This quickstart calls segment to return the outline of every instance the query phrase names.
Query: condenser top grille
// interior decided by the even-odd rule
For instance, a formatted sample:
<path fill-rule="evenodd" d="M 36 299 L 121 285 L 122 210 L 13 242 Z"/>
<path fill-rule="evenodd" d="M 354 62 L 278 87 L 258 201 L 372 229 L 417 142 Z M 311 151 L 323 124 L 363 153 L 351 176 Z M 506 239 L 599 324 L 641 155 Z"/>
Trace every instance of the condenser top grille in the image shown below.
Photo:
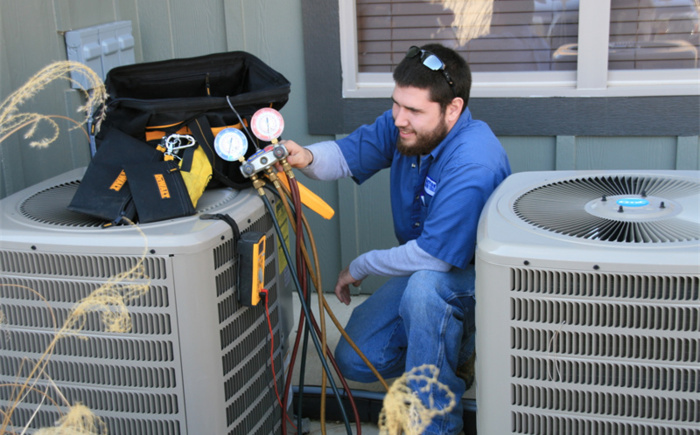
<path fill-rule="evenodd" d="M 26 199 L 20 206 L 20 210 L 24 216 L 32 220 L 45 224 L 74 227 L 101 227 L 105 222 L 100 219 L 68 210 L 67 206 L 71 201 L 80 183 L 76 180 L 54 186 L 38 192 Z"/>
<path fill-rule="evenodd" d="M 71 227 L 99 228 L 106 224 L 104 220 L 81 213 L 72 211 L 67 208 L 80 185 L 80 179 L 58 184 L 39 191 L 25 199 L 20 205 L 20 211 L 23 216 L 33 221 L 44 224 Z M 214 189 L 206 191 L 197 204 L 197 212 L 204 213 L 217 209 L 227 204 L 235 198 L 236 192 L 231 189 Z"/>
<path fill-rule="evenodd" d="M 533 189 L 522 195 L 514 202 L 513 210 L 522 220 L 536 227 L 559 234 L 572 237 L 607 242 L 638 243 L 668 243 L 700 240 L 700 223 L 694 213 L 684 213 L 685 208 L 697 210 L 700 193 L 700 183 L 698 179 L 639 175 L 609 175 L 572 178 L 543 185 Z"/>

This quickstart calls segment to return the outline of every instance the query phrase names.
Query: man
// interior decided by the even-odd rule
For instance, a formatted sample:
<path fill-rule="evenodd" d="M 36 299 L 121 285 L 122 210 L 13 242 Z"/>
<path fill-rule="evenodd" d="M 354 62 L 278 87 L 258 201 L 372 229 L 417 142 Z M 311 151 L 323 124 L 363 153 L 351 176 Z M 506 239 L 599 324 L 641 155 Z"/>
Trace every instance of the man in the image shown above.
<path fill-rule="evenodd" d="M 462 428 L 461 397 L 468 386 L 457 374 L 458 368 L 466 363 L 474 351 L 474 274 L 473 259 L 479 215 L 490 194 L 511 172 L 505 151 L 487 125 L 472 118 L 467 106 L 471 84 L 471 73 L 466 61 L 454 51 L 436 43 L 421 47 L 412 47 L 393 73 L 395 84 L 392 109 L 379 116 L 373 124 L 360 127 L 346 138 L 302 147 L 291 141 L 283 141 L 289 152 L 288 162 L 311 178 L 329 180 L 350 176 L 359 184 L 383 168 L 391 168 L 391 200 L 394 225 L 399 246 L 386 250 L 375 250 L 362 254 L 339 274 L 335 292 L 341 302 L 350 304 L 349 284 L 358 285 L 371 274 L 393 277 L 354 310 L 346 328 L 348 334 L 384 377 L 395 377 L 424 364 L 431 364 L 439 369 L 438 381 L 454 392 L 458 403 L 449 415 L 434 419 L 425 434 L 458 434 Z M 375 377 L 345 340 L 341 339 L 335 352 L 338 364 L 346 378 L 362 382 L 376 381 Z M 445 407 L 445 397 L 438 394 L 434 406 Z M 429 401 L 426 393 L 419 393 L 425 404 Z"/>

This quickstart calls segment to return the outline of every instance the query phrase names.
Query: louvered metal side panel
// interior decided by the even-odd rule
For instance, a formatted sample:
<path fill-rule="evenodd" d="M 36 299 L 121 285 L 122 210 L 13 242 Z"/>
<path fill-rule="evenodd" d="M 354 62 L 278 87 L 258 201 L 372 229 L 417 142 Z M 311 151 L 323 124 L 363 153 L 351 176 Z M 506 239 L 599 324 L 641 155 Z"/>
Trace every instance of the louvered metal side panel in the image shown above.
<path fill-rule="evenodd" d="M 244 307 L 240 305 L 238 291 L 235 287 L 235 264 L 228 255 L 229 261 L 222 262 L 231 251 L 230 245 L 224 244 L 214 251 L 215 262 L 219 266 L 216 270 L 221 352 L 223 371 L 224 397 L 222 402 L 225 408 L 227 433 L 231 435 L 264 434 L 281 433 L 281 410 L 274 391 L 270 353 L 271 340 L 263 301 L 255 307 Z M 267 214 L 253 223 L 245 231 L 255 231 L 267 234 L 266 261 L 264 276 L 265 285 L 269 292 L 269 308 L 274 340 L 274 364 L 278 391 L 282 392 L 284 387 L 279 314 L 276 247 L 276 240 L 270 216 Z"/>
<path fill-rule="evenodd" d="M 110 433 L 151 434 L 179 434 L 185 420 L 177 330 L 177 314 L 173 303 L 175 296 L 166 258 L 149 257 L 143 261 L 144 272 L 150 279 L 150 288 L 142 297 L 126 302 L 133 324 L 128 333 L 107 333 L 98 312 L 88 314 L 76 334 L 69 334 L 55 341 L 56 332 L 66 321 L 77 304 L 115 276 L 139 264 L 140 256 L 68 255 L 1 251 L 0 304 L 3 320 L 0 336 L 0 382 L 7 384 L 0 395 L 0 407 L 6 410 L 14 407 L 13 424 L 30 421 L 30 428 L 51 427 L 66 409 L 65 404 L 83 403 L 104 420 Z M 10 400 L 13 385 L 22 385 L 29 376 L 37 381 L 16 406 Z M 36 364 L 53 345 L 53 350 L 44 369 L 45 376 L 33 372 Z M 135 284 L 147 284 L 146 279 L 139 279 Z"/>
<path fill-rule="evenodd" d="M 271 358 L 271 340 L 264 306 L 243 307 L 238 303 L 237 270 L 232 229 L 223 221 L 200 219 L 201 214 L 227 214 L 236 221 L 241 232 L 258 231 L 268 235 L 264 281 L 269 293 L 270 316 L 274 339 L 273 356 L 279 390 L 283 391 L 283 359 L 291 316 L 291 294 L 279 283 L 280 267 L 272 219 L 254 190 L 211 189 L 200 198 L 196 216 L 142 225 L 139 231 L 124 225 L 102 229 L 100 221 L 66 210 L 85 169 L 72 171 L 4 199 L 0 204 L 0 411 L 13 410 L 10 430 L 19 434 L 30 420 L 29 429 L 52 426 L 70 405 L 80 401 L 103 419 L 110 434 L 277 434 L 281 432 L 280 409 L 274 392 Z M 147 293 L 126 303 L 133 327 L 126 333 L 107 332 L 97 312 L 86 315 L 79 333 L 53 341 L 57 330 L 70 316 L 77 303 L 108 282 L 119 286 L 150 283 Z M 10 402 L 13 387 L 31 376 L 38 379 L 16 405 Z M 31 368 L 49 348 L 51 354 L 43 374 L 36 377 Z M 142 263 L 145 277 L 131 281 L 119 275 Z"/>
<path fill-rule="evenodd" d="M 700 433 L 700 331 L 699 278 L 695 276 L 650 276 L 562 272 L 514 267 L 510 272 L 510 397 L 512 433 L 527 434 L 628 434 L 671 435 Z"/>
<path fill-rule="evenodd" d="M 172 257 L 149 257 L 144 260 L 145 275 L 151 277 L 149 289 L 143 296 L 127 303 L 133 327 L 129 333 L 107 333 L 98 313 L 87 314 L 79 336 L 71 335 L 54 342 L 56 326 L 64 323 L 78 302 L 106 283 L 108 279 L 138 264 L 139 257 L 69 256 L 1 251 L 2 266 L 0 308 L 3 318 L 0 340 L 0 383 L 22 384 L 47 348 L 55 346 L 45 370 L 55 389 L 43 377 L 16 408 L 13 421 L 26 422 L 39 409 L 31 424 L 32 428 L 52 426 L 65 410 L 64 397 L 72 404 L 82 402 L 104 420 L 110 433 L 149 434 L 188 434 L 186 416 L 196 423 L 207 418 L 210 407 L 219 407 L 226 420 L 219 425 L 227 428 L 227 434 L 277 434 L 281 432 L 281 410 L 274 391 L 270 351 L 271 342 L 264 306 L 244 307 L 239 304 L 232 239 L 228 237 L 210 251 L 212 270 L 204 274 L 215 277 L 213 287 L 194 288 L 173 282 Z M 178 308 L 178 292 L 201 291 L 202 301 L 213 301 L 207 312 L 218 319 L 219 331 L 197 331 L 218 336 L 222 370 L 208 375 L 219 376 L 216 385 L 223 385 L 224 396 L 213 398 L 203 407 L 189 398 L 190 408 L 186 411 L 188 396 L 183 387 L 183 377 L 196 375 L 191 372 L 183 373 L 181 358 L 189 356 L 181 352 L 180 331 L 198 328 L 200 319 L 192 318 L 185 305 Z M 266 214 L 245 229 L 264 232 L 268 238 L 264 281 L 269 293 L 269 308 L 274 337 L 274 361 L 279 392 L 283 390 L 283 375 L 277 269 L 277 248 L 271 218 Z M 9 402 L 10 390 L 8 386 L 0 396 L 0 407 L 6 409 L 13 405 Z M 48 406 L 54 403 L 64 406 Z"/>

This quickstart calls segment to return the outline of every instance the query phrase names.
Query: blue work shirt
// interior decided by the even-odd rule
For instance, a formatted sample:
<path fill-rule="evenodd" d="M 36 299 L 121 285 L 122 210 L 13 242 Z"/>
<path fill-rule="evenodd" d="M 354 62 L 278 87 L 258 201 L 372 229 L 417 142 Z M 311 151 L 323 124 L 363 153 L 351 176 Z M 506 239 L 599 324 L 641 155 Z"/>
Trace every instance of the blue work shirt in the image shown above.
<path fill-rule="evenodd" d="M 415 239 L 419 247 L 433 256 L 459 268 L 466 268 L 474 255 L 477 225 L 482 208 L 493 191 L 511 172 L 507 156 L 500 143 L 486 123 L 473 119 L 467 107 L 444 140 L 429 155 L 408 157 L 399 153 L 396 147 L 398 132 L 390 109 L 378 117 L 374 123 L 360 127 L 348 136 L 336 141 L 341 150 L 355 181 L 360 184 L 382 169 L 391 167 L 390 188 L 393 220 L 396 237 L 401 245 Z"/>

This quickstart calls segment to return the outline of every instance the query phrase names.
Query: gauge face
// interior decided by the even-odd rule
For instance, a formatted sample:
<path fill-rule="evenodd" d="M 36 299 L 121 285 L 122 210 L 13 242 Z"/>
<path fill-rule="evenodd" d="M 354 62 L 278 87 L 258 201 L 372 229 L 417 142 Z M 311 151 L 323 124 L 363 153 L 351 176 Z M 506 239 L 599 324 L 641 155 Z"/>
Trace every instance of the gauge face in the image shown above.
<path fill-rule="evenodd" d="M 218 133 L 214 141 L 214 147 L 217 154 L 223 159 L 227 161 L 236 161 L 245 155 L 248 148 L 248 141 L 243 132 L 235 128 L 226 128 Z"/>
<path fill-rule="evenodd" d="M 270 108 L 264 108 L 257 111 L 253 116 L 251 120 L 251 128 L 255 136 L 261 140 L 270 142 L 280 137 L 284 128 L 284 120 L 281 114 L 277 110 Z"/>

